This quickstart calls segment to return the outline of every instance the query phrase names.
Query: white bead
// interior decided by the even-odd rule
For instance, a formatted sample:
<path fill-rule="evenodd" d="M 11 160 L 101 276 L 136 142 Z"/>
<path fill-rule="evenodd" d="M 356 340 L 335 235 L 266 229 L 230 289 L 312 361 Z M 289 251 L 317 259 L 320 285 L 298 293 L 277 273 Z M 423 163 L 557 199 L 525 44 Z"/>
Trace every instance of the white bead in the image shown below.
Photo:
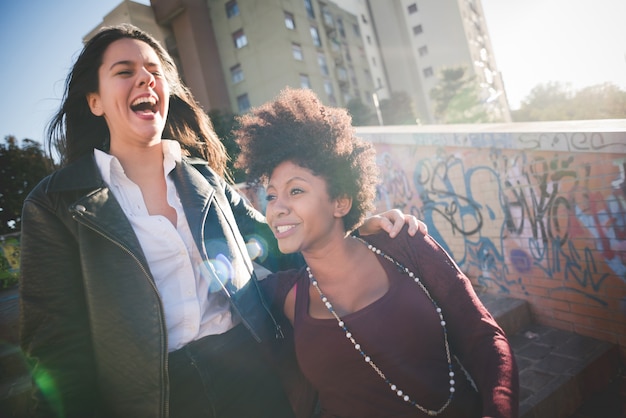
<path fill-rule="evenodd" d="M 455 385 L 455 380 L 450 380 L 450 384 L 451 386 Z"/>
<path fill-rule="evenodd" d="M 342 327 L 344 326 L 344 322 L 343 321 L 339 321 L 338 324 L 341 328 Z"/>
<path fill-rule="evenodd" d="M 436 310 L 436 312 L 441 313 L 442 312 L 441 308 L 437 307 Z"/>
<path fill-rule="evenodd" d="M 446 324 L 446 322 L 442 320 L 441 322 L 441 326 L 445 326 Z"/>
<path fill-rule="evenodd" d="M 347 332 L 346 335 L 346 337 L 350 339 L 352 336 L 353 335 L 349 332 Z"/>
<path fill-rule="evenodd" d="M 403 395 L 403 391 L 401 390 L 397 390 L 397 394 L 398 396 L 402 396 Z"/>
<path fill-rule="evenodd" d="M 329 300 L 325 297 L 322 297 L 322 301 L 325 303 L 329 302 L 327 301 Z"/>
<path fill-rule="evenodd" d="M 455 388 L 453 387 L 451 387 L 450 390 L 451 393 L 454 393 L 455 392 Z"/>
<path fill-rule="evenodd" d="M 454 377 L 455 373 L 452 371 L 450 371 L 449 374 L 450 377 Z"/>
<path fill-rule="evenodd" d="M 355 344 L 355 348 L 356 350 L 360 350 L 360 344 L 356 343 L 358 344 Z"/>
<path fill-rule="evenodd" d="M 365 360 L 368 364 L 369 363 L 371 359 L 369 358 L 371 357 L 367 356 L 366 355 Z"/>
<path fill-rule="evenodd" d="M 409 396 L 405 395 L 403 399 L 404 399 L 404 401 L 408 402 L 410 400 Z"/>
<path fill-rule="evenodd" d="M 328 309 L 332 309 L 332 306 L 330 302 L 326 302 L 325 304 Z"/>
<path fill-rule="evenodd" d="M 392 384 L 391 386 L 391 390 L 394 391 L 396 391 L 397 387 L 395 384 Z"/>

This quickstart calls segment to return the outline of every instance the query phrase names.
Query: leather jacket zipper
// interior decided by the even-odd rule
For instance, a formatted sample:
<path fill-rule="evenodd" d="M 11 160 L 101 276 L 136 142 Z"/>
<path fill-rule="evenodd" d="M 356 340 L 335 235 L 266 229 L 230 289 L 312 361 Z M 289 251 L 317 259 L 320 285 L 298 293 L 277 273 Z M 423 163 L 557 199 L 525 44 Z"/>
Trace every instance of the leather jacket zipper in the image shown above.
<path fill-rule="evenodd" d="M 129 255 L 137 264 L 158 296 L 159 304 L 158 303 L 160 313 L 159 320 L 164 337 L 164 343 L 161 348 L 163 352 L 167 353 L 167 338 L 168 340 L 167 330 L 163 321 L 165 315 L 161 300 L 156 285 L 143 264 L 131 250 L 105 233 L 102 229 L 88 219 L 83 216 L 86 209 L 83 205 L 77 204 L 72 207 L 73 219 L 95 232 L 121 249 Z M 168 355 L 164 355 L 164 366 L 165 364 L 164 374 L 165 378 L 161 382 L 165 392 L 163 408 L 163 417 L 169 417 L 169 406 L 168 369 Z"/>

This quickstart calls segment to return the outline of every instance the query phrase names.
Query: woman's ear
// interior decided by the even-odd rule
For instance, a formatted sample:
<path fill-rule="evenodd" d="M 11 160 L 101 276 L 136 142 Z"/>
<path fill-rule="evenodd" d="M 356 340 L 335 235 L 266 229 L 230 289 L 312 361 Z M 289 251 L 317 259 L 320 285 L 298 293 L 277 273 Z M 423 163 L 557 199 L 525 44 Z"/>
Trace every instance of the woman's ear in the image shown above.
<path fill-rule="evenodd" d="M 100 97 L 98 93 L 88 93 L 86 97 L 89 107 L 92 113 L 96 116 L 103 116 L 103 110 L 102 110 Z"/>
<path fill-rule="evenodd" d="M 343 217 L 348 214 L 352 206 L 352 198 L 348 197 L 346 194 L 335 199 L 335 208 L 334 215 L 339 218 Z"/>

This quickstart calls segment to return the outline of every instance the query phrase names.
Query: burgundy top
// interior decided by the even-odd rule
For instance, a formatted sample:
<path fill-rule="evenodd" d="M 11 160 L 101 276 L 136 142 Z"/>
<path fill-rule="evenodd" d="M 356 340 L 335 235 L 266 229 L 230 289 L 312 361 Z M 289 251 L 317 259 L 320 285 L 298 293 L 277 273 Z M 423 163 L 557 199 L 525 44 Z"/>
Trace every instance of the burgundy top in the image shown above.
<path fill-rule="evenodd" d="M 469 281 L 447 254 L 431 237 L 420 235 L 411 238 L 406 232 L 391 240 L 386 233 L 366 237 L 368 241 L 388 254 L 415 273 L 420 278 L 443 311 L 451 349 L 471 375 L 479 389 L 480 397 L 474 390 L 457 362 L 453 361 L 455 376 L 455 393 L 452 402 L 439 417 L 470 417 L 474 416 L 513 417 L 518 416 L 518 375 L 512 351 L 502 331 L 478 299 Z M 386 376 L 414 401 L 427 408 L 437 410 L 444 404 L 449 394 L 449 376 L 442 328 L 433 304 L 417 284 L 388 260 L 378 257 L 389 278 L 391 286 L 386 294 L 363 309 L 342 317 L 357 342 Z M 309 298 L 309 280 L 305 269 L 274 274 L 262 282 L 264 289 L 274 296 L 275 307 L 281 310 L 288 290 L 297 284 L 294 330 L 296 352 L 299 364 L 304 374 L 318 390 L 323 416 L 360 417 L 396 416 L 401 417 L 428 416 L 399 398 L 365 361 L 333 319 L 314 319 L 308 314 Z"/>

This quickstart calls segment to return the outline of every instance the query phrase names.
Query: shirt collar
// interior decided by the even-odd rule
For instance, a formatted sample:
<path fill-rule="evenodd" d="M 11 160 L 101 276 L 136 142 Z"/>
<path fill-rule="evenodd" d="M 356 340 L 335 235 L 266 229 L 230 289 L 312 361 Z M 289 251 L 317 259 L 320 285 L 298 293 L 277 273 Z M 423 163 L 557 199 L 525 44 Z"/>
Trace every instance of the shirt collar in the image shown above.
<path fill-rule="evenodd" d="M 103 179 L 107 184 L 111 185 L 111 173 L 124 173 L 123 169 L 119 161 L 116 157 L 98 149 L 94 149 L 94 153 L 95 159 Z M 176 164 L 182 160 L 182 154 L 180 144 L 174 140 L 162 140 L 163 157 L 164 155 L 163 163 L 165 174 L 169 174 L 174 168 Z"/>

